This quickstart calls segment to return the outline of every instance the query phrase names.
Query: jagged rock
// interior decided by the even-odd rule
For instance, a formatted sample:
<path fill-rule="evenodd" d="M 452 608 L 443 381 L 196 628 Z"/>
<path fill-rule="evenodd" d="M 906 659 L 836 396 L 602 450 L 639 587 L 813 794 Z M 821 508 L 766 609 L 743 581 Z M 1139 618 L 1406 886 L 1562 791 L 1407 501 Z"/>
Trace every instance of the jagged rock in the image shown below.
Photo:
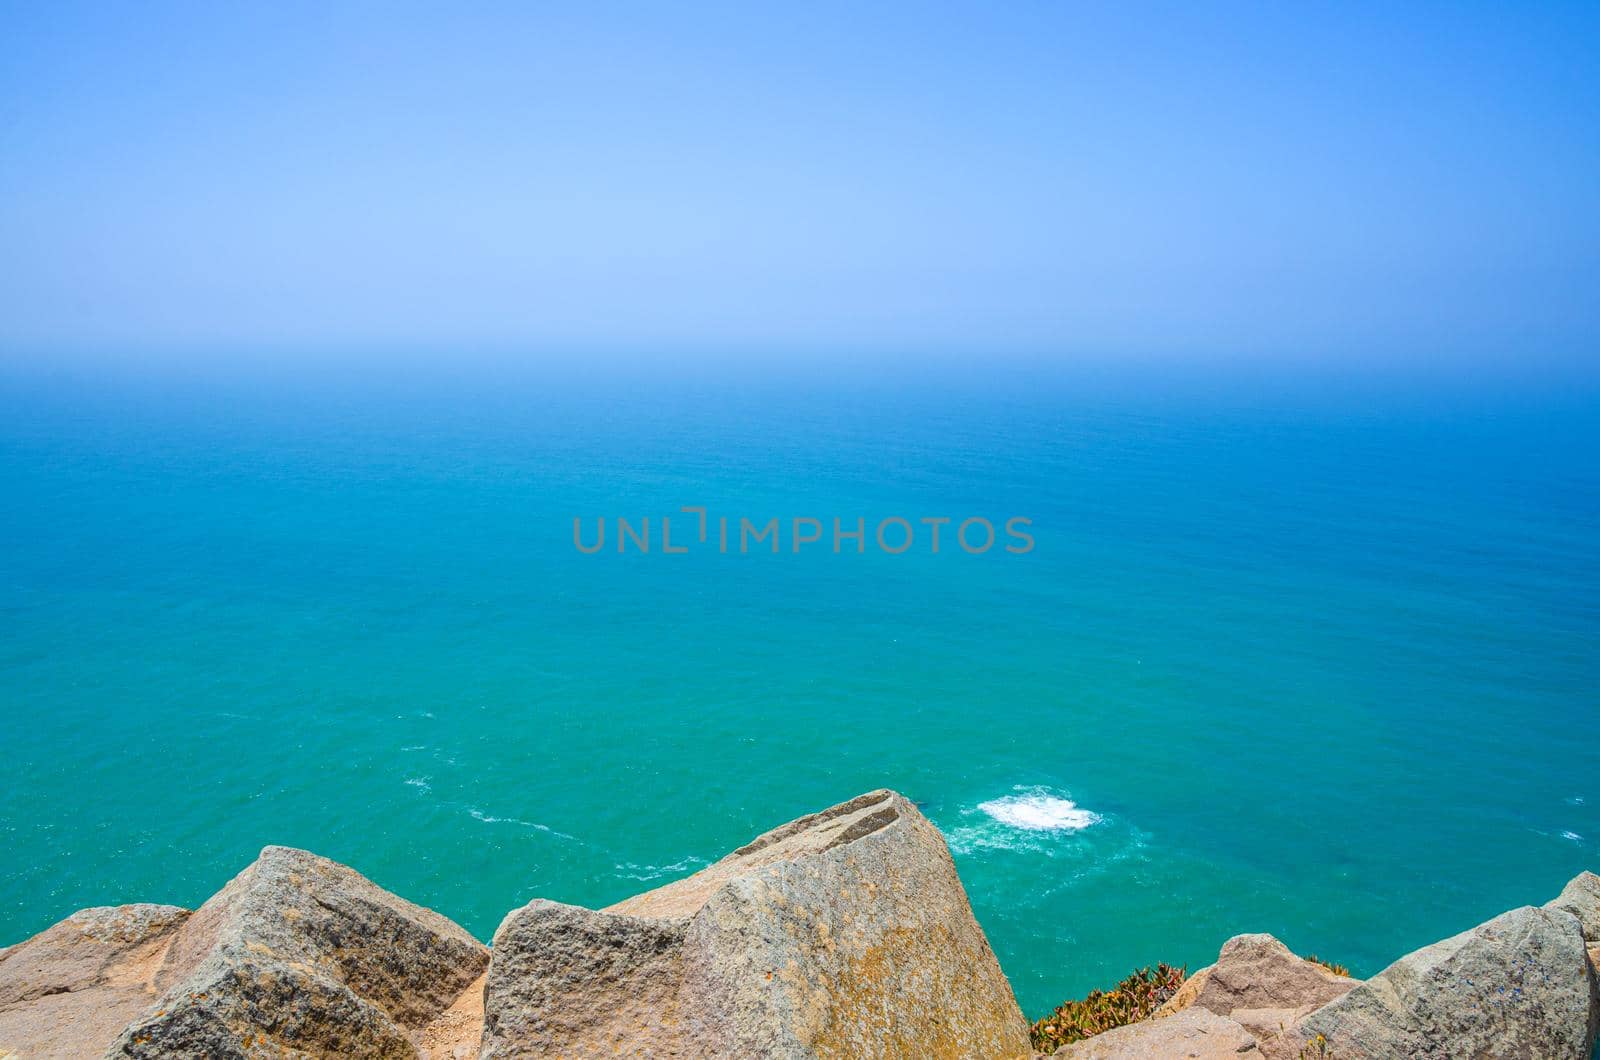
<path fill-rule="evenodd" d="M 109 1055 L 156 1060 L 163 1057 L 244 1059 L 257 1056 L 368 1057 L 378 1060 L 413 1060 L 418 1054 L 412 1039 L 388 1015 L 336 981 L 295 964 L 236 952 L 209 957 L 174 990 L 163 997 L 158 1012 L 127 1027 Z"/>
<path fill-rule="evenodd" d="M 1194 1005 L 1234 1020 L 1253 1035 L 1263 1055 L 1272 1060 L 1297 1057 L 1303 1044 L 1293 1033 L 1294 1025 L 1305 1015 L 1349 991 L 1357 981 L 1337 975 L 1314 962 L 1300 958 L 1270 934 L 1246 934 L 1233 937 L 1224 944 L 1216 963 L 1195 973 L 1152 1017 L 1161 1019 Z"/>
<path fill-rule="evenodd" d="M 1160 1018 L 1174 1014 L 1190 1007 L 1207 981 L 1214 966 L 1206 966 L 1187 977 L 1176 992 L 1153 1013 L 1151 1018 Z"/>
<path fill-rule="evenodd" d="M 1080 1060 L 1178 1060 L 1183 1057 L 1198 1060 L 1259 1060 L 1263 1056 L 1254 1037 L 1243 1027 L 1234 1021 L 1203 1008 L 1194 1007 L 1163 1018 L 1152 1018 L 1110 1030 L 1078 1042 L 1062 1046 L 1052 1055 Z"/>
<path fill-rule="evenodd" d="M 1545 905 L 1545 909 L 1562 910 L 1571 913 L 1579 920 L 1584 938 L 1589 943 L 1600 944 L 1600 875 L 1585 871 L 1570 881 L 1557 897 Z"/>
<path fill-rule="evenodd" d="M 487 966 L 487 950 L 452 921 L 382 890 L 351 869 L 303 851 L 268 846 L 257 861 L 193 914 L 173 939 L 155 980 L 163 995 L 149 1013 L 126 1028 L 110 1049 L 113 1056 L 241 1057 L 251 1055 L 413 1057 L 430 1024 L 457 1003 Z"/>
<path fill-rule="evenodd" d="M 1593 1043 L 1596 983 L 1585 956 L 1580 923 L 1568 910 L 1523 907 L 1503 914 L 1471 930 L 1416 951 L 1302 1020 L 1297 1033 L 1306 1040 L 1322 1034 L 1332 1055 L 1353 1060 L 1485 1058 L 1538 1057 L 1542 1060 L 1589 1060 Z"/>
<path fill-rule="evenodd" d="M 1252 1034 L 1263 1057 L 1267 1060 L 1299 1060 L 1304 1054 L 1305 1040 L 1299 1032 L 1299 1022 L 1312 1010 L 1308 1007 L 1240 1008 L 1233 1010 L 1229 1017 Z"/>
<path fill-rule="evenodd" d="M 84 909 L 26 941 L 0 951 L 0 1056 L 73 1058 L 100 1053 L 156 999 L 155 975 L 167 949 L 190 912 L 173 906 L 142 904 Z"/>
<path fill-rule="evenodd" d="M 681 1025 L 678 997 L 682 983 L 682 949 L 687 923 L 682 920 L 633 917 L 538 900 L 508 916 L 495 935 L 485 999 L 485 1056 L 497 1057 L 551 1054 L 566 1050 L 575 1055 L 654 1050 L 673 1056 L 687 1048 L 678 1044 Z"/>
<path fill-rule="evenodd" d="M 1031 1055 L 1025 1021 L 971 910 L 941 834 L 909 802 L 894 792 L 876 791 L 773 830 L 695 875 L 598 912 L 539 900 L 509 914 L 496 933 L 485 998 L 484 1060 L 545 1055 L 602 1055 L 816 1057 L 1010 1057 Z"/>
<path fill-rule="evenodd" d="M 1571 880 L 1557 897 L 1543 908 L 1571 913 L 1578 920 L 1585 941 L 1589 972 L 1595 988 L 1590 1017 L 1589 1038 L 1592 1042 L 1600 1033 L 1600 875 L 1586 871 Z"/>
<path fill-rule="evenodd" d="M 1238 934 L 1223 945 L 1216 963 L 1209 968 L 1194 997 L 1193 1003 L 1225 1017 L 1240 1009 L 1278 1010 L 1320 1007 L 1349 991 L 1356 981 L 1337 975 L 1314 962 L 1300 958 L 1271 934 Z"/>
<path fill-rule="evenodd" d="M 420 1050 L 422 1060 L 474 1060 L 478 1057 L 484 1016 L 484 998 L 485 974 L 468 986 L 451 1006 L 436 1017 L 421 1031 Z"/>

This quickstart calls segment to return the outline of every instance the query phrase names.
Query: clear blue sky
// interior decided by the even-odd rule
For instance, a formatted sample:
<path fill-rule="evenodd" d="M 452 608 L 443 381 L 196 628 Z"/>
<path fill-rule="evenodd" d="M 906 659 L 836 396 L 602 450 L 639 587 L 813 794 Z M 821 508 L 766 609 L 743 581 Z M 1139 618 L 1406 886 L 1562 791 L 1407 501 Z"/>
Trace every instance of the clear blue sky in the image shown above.
<path fill-rule="evenodd" d="M 1592 358 L 1600 323 L 1600 4 L 630 4 L 83 4 L 64 2 L 0 4 L 0 354 L 16 359 L 80 350 L 502 349 L 559 357 L 601 350 L 962 350 L 1072 356 L 1086 354 Z"/>

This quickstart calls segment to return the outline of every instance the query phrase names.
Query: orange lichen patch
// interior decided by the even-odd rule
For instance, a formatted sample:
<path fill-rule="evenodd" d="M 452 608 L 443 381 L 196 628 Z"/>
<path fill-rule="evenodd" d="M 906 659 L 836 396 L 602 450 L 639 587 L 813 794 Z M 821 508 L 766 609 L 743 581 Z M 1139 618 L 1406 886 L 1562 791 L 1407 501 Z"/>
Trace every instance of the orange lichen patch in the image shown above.
<path fill-rule="evenodd" d="M 820 1057 L 885 1055 L 932 1060 L 965 1060 L 973 1055 L 972 1026 L 1005 1026 L 1010 1015 L 998 1002 L 985 1009 L 930 1013 L 907 999 L 913 996 L 960 996 L 960 981 L 972 973 L 958 962 L 926 962 L 928 952 L 957 952 L 961 942 L 947 926 L 922 929 L 893 928 L 854 959 L 830 982 L 814 984 L 823 1003 L 816 1007 L 820 1017 L 809 1043 Z M 996 1041 L 985 1055 L 1004 1056 L 1005 1046 Z M 908 992 L 905 986 L 915 979 L 919 989 Z"/>

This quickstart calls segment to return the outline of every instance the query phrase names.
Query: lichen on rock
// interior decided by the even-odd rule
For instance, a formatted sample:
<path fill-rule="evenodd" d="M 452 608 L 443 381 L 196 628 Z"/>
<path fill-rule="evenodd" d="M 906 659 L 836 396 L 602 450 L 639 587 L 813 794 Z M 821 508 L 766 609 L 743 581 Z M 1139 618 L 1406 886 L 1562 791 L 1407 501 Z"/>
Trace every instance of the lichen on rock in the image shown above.
<path fill-rule="evenodd" d="M 1420 1060 L 1451 1060 L 1458 1057 L 1539 1057 L 1545 1060 L 1588 1060 L 1594 1043 L 1596 988 L 1578 921 L 1569 911 L 1525 907 L 1506 912 L 1475 928 L 1408 954 L 1342 997 L 1306 1016 L 1297 1032 L 1307 1040 L 1321 1034 L 1338 1057 L 1363 1060 L 1404 1057 Z"/>
<path fill-rule="evenodd" d="M 241 1055 L 285 1049 L 330 1056 L 411 1057 L 419 1034 L 485 971 L 488 950 L 447 918 L 386 892 L 350 868 L 298 849 L 268 846 L 258 859 L 190 917 L 173 941 L 155 981 L 164 993 L 151 1013 L 129 1026 L 111 1047 L 112 1056 Z"/>
<path fill-rule="evenodd" d="M 770 831 L 695 875 L 598 912 L 538 901 L 508 915 L 495 937 L 486 997 L 485 1058 L 539 1056 L 554 1048 L 571 1057 L 621 1054 L 696 1057 L 1009 1057 L 1030 1055 L 1024 1021 L 991 949 L 974 919 L 943 838 L 909 801 L 890 791 L 875 791 Z"/>

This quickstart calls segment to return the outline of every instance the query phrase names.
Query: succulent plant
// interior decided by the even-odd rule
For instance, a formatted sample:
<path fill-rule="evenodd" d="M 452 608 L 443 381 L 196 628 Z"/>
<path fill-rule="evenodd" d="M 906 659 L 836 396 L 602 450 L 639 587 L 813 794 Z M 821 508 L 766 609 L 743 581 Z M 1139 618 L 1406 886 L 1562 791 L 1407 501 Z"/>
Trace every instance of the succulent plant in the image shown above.
<path fill-rule="evenodd" d="M 1060 1047 L 1148 1017 L 1176 992 L 1186 978 L 1186 969 L 1160 963 L 1153 969 L 1147 967 L 1139 969 L 1108 991 L 1093 990 L 1084 999 L 1066 1001 L 1031 1027 L 1033 1047 L 1046 1054 Z"/>

